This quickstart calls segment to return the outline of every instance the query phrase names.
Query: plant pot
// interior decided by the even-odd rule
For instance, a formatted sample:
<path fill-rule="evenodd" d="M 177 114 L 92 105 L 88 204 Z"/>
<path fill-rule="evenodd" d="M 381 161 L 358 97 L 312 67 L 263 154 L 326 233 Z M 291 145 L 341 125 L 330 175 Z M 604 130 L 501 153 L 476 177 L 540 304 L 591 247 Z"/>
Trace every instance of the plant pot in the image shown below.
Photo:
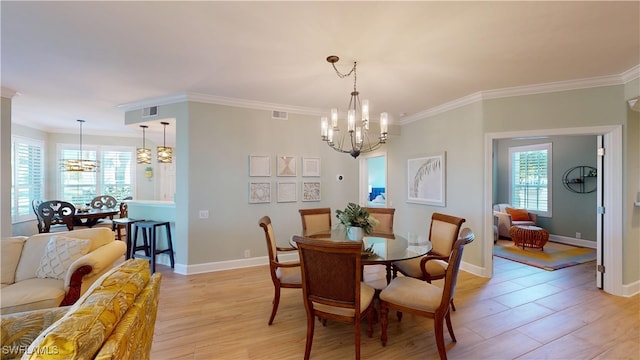
<path fill-rule="evenodd" d="M 357 241 L 358 240 L 362 240 L 364 235 L 364 231 L 361 227 L 357 227 L 351 226 L 353 227 L 348 227 L 347 231 L 347 235 L 348 239 Z"/>

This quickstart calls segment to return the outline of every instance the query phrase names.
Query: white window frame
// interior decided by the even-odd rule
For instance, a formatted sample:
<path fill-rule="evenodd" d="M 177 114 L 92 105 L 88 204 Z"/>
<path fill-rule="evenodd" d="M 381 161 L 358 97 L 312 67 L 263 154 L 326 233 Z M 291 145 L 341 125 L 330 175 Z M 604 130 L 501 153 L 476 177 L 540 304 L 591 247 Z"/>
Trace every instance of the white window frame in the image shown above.
<path fill-rule="evenodd" d="M 551 217 L 552 215 L 552 167 L 552 143 L 544 143 L 513 147 L 509 147 L 509 199 L 512 206 L 523 208 L 535 213 L 540 216 L 547 217 Z M 513 166 L 515 153 L 530 152 L 532 151 L 547 151 L 547 177 L 546 181 L 547 201 L 547 207 L 546 211 L 535 208 L 527 207 L 526 205 L 522 206 L 513 196 L 514 192 L 514 171 Z"/>
<path fill-rule="evenodd" d="M 129 176 L 131 180 L 131 194 L 135 199 L 136 185 L 136 148 L 129 146 L 90 145 L 83 144 L 82 152 L 91 151 L 96 151 L 96 158 L 100 163 L 96 175 L 96 196 L 103 192 L 103 164 L 101 161 L 103 152 L 111 151 L 126 152 L 131 153 L 132 164 Z M 58 143 L 56 148 L 57 158 L 57 163 L 62 164 L 63 160 L 61 155 L 64 150 L 79 150 L 79 144 L 64 144 Z M 64 191 L 63 190 L 64 187 L 62 174 L 64 170 L 60 167 L 57 171 L 57 182 L 58 184 L 56 192 L 58 198 L 62 199 Z M 70 199 L 63 199 L 69 201 L 73 201 Z"/>
<path fill-rule="evenodd" d="M 45 145 L 44 141 L 16 135 L 13 135 L 11 141 L 11 148 L 12 152 L 11 157 L 11 177 L 12 181 L 11 186 L 11 220 L 13 224 L 23 222 L 35 220 L 36 218 L 31 206 L 31 202 L 36 198 L 40 199 L 44 198 L 45 189 L 46 189 L 45 175 L 44 160 L 46 155 L 45 150 Z M 29 212 L 21 215 L 16 212 L 19 207 L 19 198 L 15 195 L 17 195 L 16 183 L 18 178 L 15 170 L 15 166 L 17 159 L 16 144 L 21 144 L 31 146 L 39 147 L 40 151 L 40 185 L 40 193 L 32 196 L 33 198 L 29 199 Z M 33 184 L 29 184 L 29 188 L 33 186 Z"/>

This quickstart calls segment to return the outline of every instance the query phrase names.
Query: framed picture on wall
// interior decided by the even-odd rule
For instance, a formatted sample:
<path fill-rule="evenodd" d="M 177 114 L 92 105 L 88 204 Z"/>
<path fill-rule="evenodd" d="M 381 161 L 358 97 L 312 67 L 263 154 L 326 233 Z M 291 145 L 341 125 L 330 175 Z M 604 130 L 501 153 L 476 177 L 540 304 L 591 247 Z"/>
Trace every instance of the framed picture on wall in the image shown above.
<path fill-rule="evenodd" d="M 293 177 L 297 176 L 297 156 L 278 155 L 277 160 L 277 176 L 282 177 Z"/>
<path fill-rule="evenodd" d="M 416 203 L 439 206 L 445 206 L 445 151 L 438 154 L 419 158 L 409 159 L 407 164 L 408 174 L 408 195 L 407 202 Z"/>
<path fill-rule="evenodd" d="M 271 182 L 249 182 L 249 203 L 271 203 Z"/>
<path fill-rule="evenodd" d="M 316 177 L 321 176 L 321 172 L 320 167 L 321 161 L 320 157 L 302 157 L 302 177 Z"/>
<path fill-rule="evenodd" d="M 294 181 L 287 181 L 283 182 L 277 182 L 277 202 L 297 202 L 297 183 Z"/>
<path fill-rule="evenodd" d="M 321 185 L 320 181 L 302 181 L 302 201 L 321 201 Z"/>
<path fill-rule="evenodd" d="M 266 155 L 249 155 L 249 176 L 254 177 L 266 177 L 271 176 L 270 156 Z"/>

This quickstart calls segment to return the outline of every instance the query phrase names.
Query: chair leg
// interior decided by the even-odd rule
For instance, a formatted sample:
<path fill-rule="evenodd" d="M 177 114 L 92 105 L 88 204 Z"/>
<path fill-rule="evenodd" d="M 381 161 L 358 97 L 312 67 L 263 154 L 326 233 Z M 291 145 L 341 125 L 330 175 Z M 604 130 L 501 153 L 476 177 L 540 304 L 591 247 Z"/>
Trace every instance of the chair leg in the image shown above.
<path fill-rule="evenodd" d="M 355 341 L 354 339 L 355 347 L 355 351 L 356 357 L 355 355 L 356 360 L 360 360 L 360 353 L 361 333 L 361 320 L 360 322 L 359 319 L 355 321 Z"/>
<path fill-rule="evenodd" d="M 312 313 L 307 313 L 307 331 L 304 360 L 309 360 L 311 348 L 312 346 L 313 338 L 315 323 L 315 315 L 314 317 Z"/>
<path fill-rule="evenodd" d="M 389 310 L 385 302 L 381 301 L 380 304 L 380 312 L 381 334 L 381 342 L 383 346 L 386 346 L 387 340 L 388 315 Z"/>
<path fill-rule="evenodd" d="M 369 338 L 372 338 L 373 334 L 373 325 L 375 322 L 377 317 L 373 301 L 369 307 L 367 311 L 367 324 L 368 322 L 367 334 Z"/>
<path fill-rule="evenodd" d="M 271 325 L 273 322 L 279 305 L 280 295 L 280 288 L 281 287 L 277 286 L 275 288 L 275 292 L 273 302 L 273 306 L 271 315 L 269 320 L 268 325 Z"/>
<path fill-rule="evenodd" d="M 447 358 L 446 354 L 446 350 L 444 342 L 443 329 L 444 325 L 443 318 L 436 316 L 434 319 L 434 330 L 436 339 L 436 343 L 439 355 L 441 360 L 446 360 Z"/>
<path fill-rule="evenodd" d="M 450 302 L 451 308 L 453 311 L 457 311 L 456 310 L 453 299 L 453 297 Z"/>
<path fill-rule="evenodd" d="M 453 342 L 457 342 L 457 341 L 454 334 L 451 320 L 450 316 L 450 312 L 447 312 L 446 316 L 445 317 L 446 323 L 448 330 Z"/>

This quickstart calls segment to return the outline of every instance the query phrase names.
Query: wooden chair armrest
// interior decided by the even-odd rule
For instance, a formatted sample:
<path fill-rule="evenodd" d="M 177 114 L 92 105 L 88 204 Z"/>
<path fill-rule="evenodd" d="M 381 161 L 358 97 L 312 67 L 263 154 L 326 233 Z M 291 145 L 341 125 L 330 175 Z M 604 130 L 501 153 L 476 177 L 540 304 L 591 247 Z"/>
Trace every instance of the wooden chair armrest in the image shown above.
<path fill-rule="evenodd" d="M 287 263 L 281 263 L 273 261 L 271 261 L 271 264 L 276 267 L 300 267 L 300 263 L 299 262 Z"/>
<path fill-rule="evenodd" d="M 297 251 L 297 249 L 292 247 L 285 248 L 281 247 L 276 247 L 276 250 L 279 251 Z"/>
<path fill-rule="evenodd" d="M 426 264 L 428 261 L 435 260 L 439 260 L 443 261 L 448 262 L 449 258 L 448 256 L 444 256 L 432 254 L 428 254 L 421 259 L 420 263 L 420 267 L 424 277 L 429 283 L 431 279 L 431 276 L 426 269 Z"/>

